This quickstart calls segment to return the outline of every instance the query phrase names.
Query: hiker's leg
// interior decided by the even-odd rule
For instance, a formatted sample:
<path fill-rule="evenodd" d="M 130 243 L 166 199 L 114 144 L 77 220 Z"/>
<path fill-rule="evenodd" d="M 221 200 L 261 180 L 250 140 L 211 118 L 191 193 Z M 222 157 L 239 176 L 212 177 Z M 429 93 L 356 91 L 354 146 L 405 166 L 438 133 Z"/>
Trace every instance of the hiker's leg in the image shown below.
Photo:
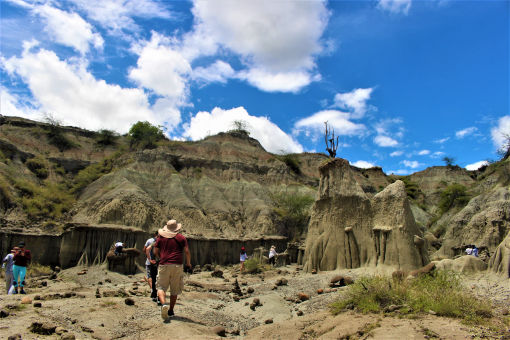
<path fill-rule="evenodd" d="M 19 278 L 19 266 L 13 265 L 13 283 L 14 287 L 16 287 L 18 286 Z"/>
<path fill-rule="evenodd" d="M 13 283 L 13 274 L 11 273 L 7 274 L 6 275 L 6 292 L 8 293 Z"/>
<path fill-rule="evenodd" d="M 174 311 L 173 310 L 176 303 L 177 299 L 178 296 L 176 295 L 171 295 L 170 298 L 170 310 Z"/>
<path fill-rule="evenodd" d="M 21 291 L 23 294 L 24 290 L 25 281 L 26 271 L 26 267 L 20 267 L 20 274 L 19 285 L 21 288 L 20 292 Z"/>
<path fill-rule="evenodd" d="M 165 304 L 166 300 L 166 294 L 164 290 L 162 290 L 158 289 L 157 294 L 158 298 L 161 303 L 161 304 Z"/>
<path fill-rule="evenodd" d="M 152 297 L 156 297 L 157 295 L 157 287 L 156 285 L 157 281 L 157 277 L 158 267 L 154 265 L 152 265 L 151 268 L 151 274 L 150 272 L 151 280 L 151 295 Z"/>
<path fill-rule="evenodd" d="M 170 281 L 169 272 L 170 266 L 168 265 L 162 265 L 158 266 L 158 273 L 156 279 L 157 291 L 157 295 L 161 304 L 165 304 L 166 300 L 166 292 L 168 289 L 170 285 Z"/>

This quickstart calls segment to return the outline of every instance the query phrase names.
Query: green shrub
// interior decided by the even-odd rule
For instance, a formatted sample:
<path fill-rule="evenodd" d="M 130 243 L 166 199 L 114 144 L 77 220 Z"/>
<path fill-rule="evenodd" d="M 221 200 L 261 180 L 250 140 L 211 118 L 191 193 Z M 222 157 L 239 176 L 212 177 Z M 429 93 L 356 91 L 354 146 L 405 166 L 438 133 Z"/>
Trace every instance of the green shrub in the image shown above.
<path fill-rule="evenodd" d="M 36 277 L 53 274 L 52 273 L 53 271 L 50 266 L 45 266 L 38 263 L 36 263 L 32 262 L 27 268 L 27 277 L 31 278 Z"/>
<path fill-rule="evenodd" d="M 21 195 L 20 202 L 28 216 L 32 218 L 48 218 L 57 219 L 70 210 L 75 201 L 74 197 L 63 187 L 65 186 L 52 183 L 43 183 L 43 185 L 37 185 L 28 181 L 19 179 L 14 182 L 15 188 L 19 190 Z"/>
<path fill-rule="evenodd" d="M 306 194 L 302 194 L 295 192 L 297 193 L 285 193 L 275 194 L 271 196 L 274 206 L 275 206 L 274 211 L 276 213 L 277 217 L 276 223 L 279 234 L 292 239 L 298 238 L 305 229 L 308 223 L 310 215 L 310 207 L 314 202 L 314 198 Z"/>
<path fill-rule="evenodd" d="M 102 176 L 109 173 L 113 170 L 114 166 L 114 157 L 110 158 L 107 158 L 97 163 L 90 165 L 84 169 L 80 170 L 74 179 L 74 184 L 71 189 L 71 192 L 76 194 L 80 192 L 84 188 L 88 185 Z"/>
<path fill-rule="evenodd" d="M 249 129 L 249 125 L 246 121 L 242 120 L 236 120 L 232 122 L 232 129 L 227 132 L 235 135 L 239 135 L 243 137 L 249 137 L 250 134 Z"/>
<path fill-rule="evenodd" d="M 263 271 L 263 266 L 258 260 L 254 258 L 251 258 L 245 261 L 245 272 L 247 273 L 254 274 L 259 273 Z"/>
<path fill-rule="evenodd" d="M 292 171 L 296 174 L 299 175 L 301 174 L 300 163 L 300 162 L 296 154 L 286 154 L 277 156 L 276 157 L 287 165 L 290 169 Z"/>
<path fill-rule="evenodd" d="M 47 178 L 48 176 L 48 169 L 45 160 L 39 157 L 29 158 L 25 163 L 25 164 L 29 170 L 33 172 L 38 178 L 43 179 Z"/>
<path fill-rule="evenodd" d="M 392 305 L 404 305 L 398 312 L 404 315 L 411 315 L 415 313 L 426 313 L 431 310 L 442 316 L 460 318 L 471 321 L 492 317 L 491 304 L 486 300 L 479 299 L 463 287 L 459 275 L 449 271 L 438 271 L 431 275 L 425 275 L 412 280 L 398 281 L 383 277 L 370 277 L 360 278 L 349 289 L 345 298 L 334 302 L 330 307 L 331 313 L 336 314 L 341 312 L 349 305 L 353 306 L 362 313 L 377 313 L 383 311 L 385 307 Z"/>
<path fill-rule="evenodd" d="M 450 209 L 455 206 L 464 206 L 469 202 L 470 198 L 467 192 L 467 189 L 462 185 L 455 183 L 445 188 L 445 190 L 441 192 L 440 196 L 439 207 L 441 213 L 444 213 Z"/>
<path fill-rule="evenodd" d="M 4 207 L 9 207 L 11 206 L 13 202 L 13 198 L 8 182 L 4 177 L 3 175 L 0 175 L 0 204 Z"/>
<path fill-rule="evenodd" d="M 128 133 L 130 140 L 131 147 L 136 146 L 144 149 L 147 148 L 156 148 L 156 142 L 164 138 L 163 132 L 159 126 L 155 126 L 151 124 L 147 121 L 143 122 L 139 121 L 132 126 Z"/>
<path fill-rule="evenodd" d="M 106 129 L 102 129 L 97 132 L 97 133 L 95 137 L 96 143 L 101 146 L 106 146 L 115 144 L 118 137 L 117 133 L 111 130 Z"/>
<path fill-rule="evenodd" d="M 75 147 L 74 143 L 65 135 L 64 131 L 58 122 L 53 122 L 48 125 L 46 129 L 46 133 L 48 138 L 49 143 L 57 147 L 61 152 Z"/>

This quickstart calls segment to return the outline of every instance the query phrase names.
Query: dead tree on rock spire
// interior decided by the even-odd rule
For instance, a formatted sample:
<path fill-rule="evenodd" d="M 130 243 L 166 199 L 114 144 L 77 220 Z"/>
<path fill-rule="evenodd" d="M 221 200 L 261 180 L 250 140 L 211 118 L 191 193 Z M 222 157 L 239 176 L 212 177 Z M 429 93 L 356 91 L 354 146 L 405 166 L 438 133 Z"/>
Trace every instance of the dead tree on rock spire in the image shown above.
<path fill-rule="evenodd" d="M 324 122 L 325 126 L 325 137 L 326 149 L 331 157 L 334 158 L 336 157 L 336 151 L 338 147 L 338 136 L 337 136 L 335 141 L 334 128 L 331 132 L 331 129 L 328 129 L 328 121 Z"/>

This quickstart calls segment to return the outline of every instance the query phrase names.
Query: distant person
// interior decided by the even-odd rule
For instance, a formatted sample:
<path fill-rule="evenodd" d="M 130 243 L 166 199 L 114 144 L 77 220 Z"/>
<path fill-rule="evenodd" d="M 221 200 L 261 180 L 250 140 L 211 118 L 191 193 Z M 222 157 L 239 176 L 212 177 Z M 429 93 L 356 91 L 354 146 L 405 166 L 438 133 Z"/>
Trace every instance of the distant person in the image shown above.
<path fill-rule="evenodd" d="M 468 255 L 472 255 L 472 253 L 473 249 L 472 249 L 471 245 L 468 245 L 465 250 L 465 253 Z"/>
<path fill-rule="evenodd" d="M 153 237 L 149 238 L 146 242 L 143 250 L 146 256 L 146 260 L 145 264 L 146 268 L 146 275 L 149 286 L 151 289 L 151 297 L 154 302 L 158 302 L 157 295 L 156 281 L 158 269 L 158 263 L 154 254 L 154 249 L 153 245 L 154 245 L 158 236 L 158 231 L 156 230 L 153 235 Z"/>
<path fill-rule="evenodd" d="M 29 250 L 25 248 L 25 244 L 22 240 L 18 245 L 19 249 L 15 251 L 13 259 L 13 278 L 14 294 L 18 294 L 18 286 L 20 289 L 19 294 L 27 294 L 24 290 L 25 283 L 26 269 L 31 260 L 31 254 Z"/>
<path fill-rule="evenodd" d="M 241 247 L 240 256 L 240 271 L 243 272 L 244 272 L 245 268 L 245 262 L 248 258 L 246 251 L 244 246 Z"/>
<path fill-rule="evenodd" d="M 174 315 L 174 307 L 176 303 L 178 295 L 181 294 L 184 285 L 183 276 L 183 252 L 186 257 L 186 268 L 191 271 L 191 255 L 189 249 L 187 240 L 180 232 L 182 225 L 174 220 L 169 220 L 163 228 L 158 231 L 159 236 L 153 246 L 155 256 L 160 258 L 157 277 L 157 293 L 159 300 L 162 305 L 161 310 L 161 317 L 165 320 Z M 170 287 L 170 305 L 166 304 L 166 292 Z"/>
<path fill-rule="evenodd" d="M 474 244 L 472 250 L 471 256 L 472 255 L 476 257 L 478 257 L 479 250 L 478 249 Z"/>
<path fill-rule="evenodd" d="M 123 242 L 117 241 L 119 242 L 116 242 L 114 246 L 115 248 L 114 252 L 116 256 L 117 255 L 120 255 L 122 253 L 124 246 L 125 246 Z"/>
<path fill-rule="evenodd" d="M 6 292 L 9 293 L 9 291 L 13 283 L 13 272 L 14 256 L 15 252 L 19 249 L 18 247 L 14 247 L 9 254 L 8 254 L 4 257 L 2 266 L 5 270 L 5 272 Z"/>
<path fill-rule="evenodd" d="M 276 256 L 279 254 L 276 252 L 276 248 L 273 244 L 273 246 L 271 246 L 269 253 L 269 263 L 273 266 L 275 266 L 276 260 Z"/>

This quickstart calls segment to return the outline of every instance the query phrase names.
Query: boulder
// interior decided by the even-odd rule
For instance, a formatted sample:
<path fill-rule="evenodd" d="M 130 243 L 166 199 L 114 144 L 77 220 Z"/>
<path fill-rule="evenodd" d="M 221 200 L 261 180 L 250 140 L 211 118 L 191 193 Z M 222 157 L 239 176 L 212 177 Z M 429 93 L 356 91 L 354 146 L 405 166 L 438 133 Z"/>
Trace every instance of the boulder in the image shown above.
<path fill-rule="evenodd" d="M 500 244 L 496 249 L 494 255 L 490 258 L 488 266 L 489 270 L 498 274 L 502 275 L 507 278 L 510 278 L 510 231 L 504 240 Z"/>
<path fill-rule="evenodd" d="M 35 322 L 33 322 L 29 328 L 29 329 L 32 333 L 44 335 L 50 335 L 54 333 L 57 326 L 53 324 L 49 323 Z"/>
<path fill-rule="evenodd" d="M 416 270 L 409 272 L 409 276 L 415 277 L 419 277 L 419 276 L 431 274 L 435 269 L 436 267 L 436 263 L 432 262 Z"/>
<path fill-rule="evenodd" d="M 313 206 L 307 234 L 304 258 L 304 270 L 311 272 L 318 270 L 322 271 L 367 266 L 387 266 L 402 270 L 411 270 L 422 267 L 429 262 L 426 243 L 421 230 L 414 220 L 403 182 L 398 180 L 373 197 L 364 192 L 362 186 L 357 183 L 352 169 L 347 160 L 336 159 L 323 165 L 319 169 L 321 177 L 317 199 Z"/>
<path fill-rule="evenodd" d="M 212 333 L 218 336 L 222 337 L 226 337 L 226 331 L 224 327 L 221 326 L 217 326 L 212 328 Z"/>
<path fill-rule="evenodd" d="M 439 261 L 434 261 L 437 269 L 448 270 L 454 271 L 462 273 L 473 273 L 485 271 L 487 268 L 487 264 L 477 257 L 469 255 L 465 255 L 455 259 L 446 259 Z"/>

